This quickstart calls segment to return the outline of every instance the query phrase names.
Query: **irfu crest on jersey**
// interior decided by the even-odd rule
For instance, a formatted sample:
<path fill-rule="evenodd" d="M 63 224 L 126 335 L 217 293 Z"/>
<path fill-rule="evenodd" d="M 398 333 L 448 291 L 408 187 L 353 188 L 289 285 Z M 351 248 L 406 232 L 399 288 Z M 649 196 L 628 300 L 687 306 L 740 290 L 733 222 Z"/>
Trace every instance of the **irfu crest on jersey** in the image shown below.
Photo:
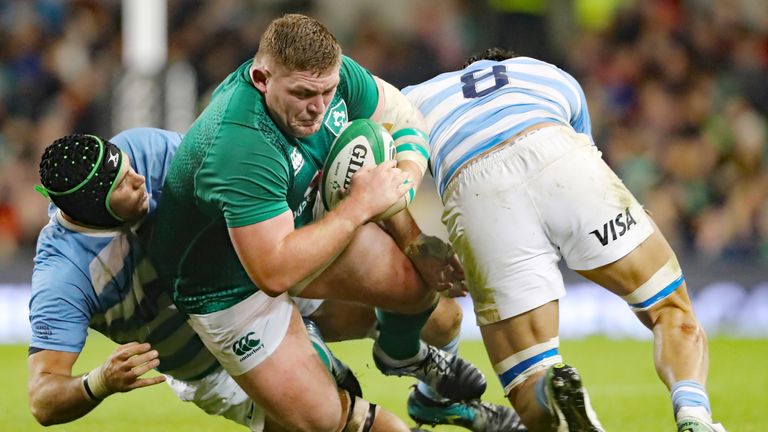
<path fill-rule="evenodd" d="M 329 109 L 324 123 L 327 128 L 336 136 L 338 136 L 348 120 L 347 109 L 345 101 L 341 98 L 338 103 Z"/>
<path fill-rule="evenodd" d="M 294 173 L 298 173 L 301 168 L 303 167 L 304 163 L 304 159 L 302 155 L 298 149 L 295 146 L 292 151 L 290 156 Z"/>

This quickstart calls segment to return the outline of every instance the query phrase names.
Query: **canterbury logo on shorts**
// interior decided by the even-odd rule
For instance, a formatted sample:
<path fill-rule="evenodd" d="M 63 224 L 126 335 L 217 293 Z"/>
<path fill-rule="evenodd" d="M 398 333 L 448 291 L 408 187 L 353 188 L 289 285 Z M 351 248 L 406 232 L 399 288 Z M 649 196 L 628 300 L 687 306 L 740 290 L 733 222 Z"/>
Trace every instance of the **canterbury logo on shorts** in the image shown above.
<path fill-rule="evenodd" d="M 256 333 L 250 332 L 244 336 L 237 340 L 232 346 L 232 350 L 236 355 L 240 357 L 239 360 L 242 361 L 246 359 L 256 352 L 260 350 L 264 346 L 261 341 L 261 339 L 252 339 L 252 336 Z"/>

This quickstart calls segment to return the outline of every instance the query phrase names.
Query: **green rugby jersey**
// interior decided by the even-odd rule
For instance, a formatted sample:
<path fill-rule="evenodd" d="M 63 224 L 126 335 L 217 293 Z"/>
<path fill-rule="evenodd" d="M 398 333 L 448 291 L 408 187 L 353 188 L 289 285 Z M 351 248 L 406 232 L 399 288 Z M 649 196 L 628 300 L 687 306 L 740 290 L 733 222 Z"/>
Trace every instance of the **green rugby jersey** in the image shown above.
<path fill-rule="evenodd" d="M 349 58 L 343 57 L 338 88 L 318 132 L 306 138 L 296 138 L 284 134 L 271 119 L 261 93 L 253 86 L 249 73 L 252 61 L 246 62 L 224 80 L 214 92 L 210 103 L 194 123 L 177 151 L 165 183 L 163 199 L 159 206 L 156 230 L 151 249 L 153 260 L 162 278 L 172 283 L 174 300 L 179 308 L 186 313 L 205 314 L 228 308 L 258 290 L 242 266 L 231 242 L 227 228 L 251 225 L 277 216 L 290 209 L 294 216 L 294 226 L 298 228 L 312 221 L 312 211 L 319 186 L 320 171 L 334 139 L 348 120 L 371 117 L 378 102 L 377 85 L 369 72 Z"/>

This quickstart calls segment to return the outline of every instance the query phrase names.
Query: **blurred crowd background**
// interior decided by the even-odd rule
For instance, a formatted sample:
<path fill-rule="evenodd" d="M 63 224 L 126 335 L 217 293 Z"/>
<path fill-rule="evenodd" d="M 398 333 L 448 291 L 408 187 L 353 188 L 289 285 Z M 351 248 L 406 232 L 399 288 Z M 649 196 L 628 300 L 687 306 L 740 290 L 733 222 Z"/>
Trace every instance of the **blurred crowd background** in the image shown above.
<path fill-rule="evenodd" d="M 401 87 L 462 66 L 467 55 L 489 46 L 501 46 L 554 63 L 574 75 L 583 85 L 589 104 L 595 141 L 612 167 L 647 208 L 680 255 L 705 262 L 746 264 L 766 276 L 768 265 L 768 150 L 766 124 L 768 105 L 768 2 L 761 0 L 455 0 L 241 0 L 168 0 L 168 63 L 152 80 L 158 85 L 148 94 L 125 90 L 127 73 L 122 60 L 120 0 L 1 0 L 0 5 L 0 270 L 6 275 L 21 265 L 29 272 L 38 230 L 47 222 L 46 201 L 32 190 L 38 179 L 37 165 L 43 149 L 57 137 L 75 132 L 110 136 L 129 126 L 155 126 L 185 131 L 216 85 L 237 66 L 254 54 L 262 31 L 271 19 L 289 11 L 307 13 L 323 21 L 339 39 L 346 53 L 384 79 Z M 126 92 L 135 98 L 152 98 L 161 104 L 187 107 L 170 112 L 164 108 L 137 117 L 125 100 Z"/>

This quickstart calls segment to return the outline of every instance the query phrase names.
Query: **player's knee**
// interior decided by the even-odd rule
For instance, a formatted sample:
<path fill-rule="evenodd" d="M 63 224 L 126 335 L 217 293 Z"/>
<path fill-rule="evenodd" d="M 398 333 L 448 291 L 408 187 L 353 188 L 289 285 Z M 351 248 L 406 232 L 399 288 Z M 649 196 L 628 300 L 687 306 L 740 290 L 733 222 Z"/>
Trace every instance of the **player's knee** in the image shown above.
<path fill-rule="evenodd" d="M 405 264 L 397 279 L 397 285 L 391 285 L 399 288 L 397 300 L 398 306 L 392 309 L 402 313 L 419 313 L 434 306 L 437 299 L 437 293 L 427 288 L 410 262 Z"/>
<path fill-rule="evenodd" d="M 421 338 L 432 345 L 440 347 L 444 346 L 451 342 L 459 333 L 463 315 L 461 307 L 456 300 L 443 297 L 441 297 L 437 307 L 422 330 Z"/>
<path fill-rule="evenodd" d="M 286 418 L 282 419 L 288 429 L 293 430 L 315 432 L 338 432 L 340 429 L 340 420 L 344 414 L 341 402 L 338 398 L 334 399 L 322 398 L 320 403 L 316 404 L 310 409 L 307 407 L 296 412 L 298 415 L 291 419 Z"/>
<path fill-rule="evenodd" d="M 316 432 L 335 432 L 339 431 L 339 419 L 341 419 L 343 415 L 341 408 L 337 405 L 336 409 L 325 409 L 310 415 L 305 421 L 305 424 L 301 427 L 297 428 L 298 430 Z"/>
<path fill-rule="evenodd" d="M 647 315 L 653 320 L 653 316 L 658 314 L 658 311 L 670 306 L 682 309 L 690 309 L 690 302 L 687 297 L 679 294 L 679 288 L 685 288 L 685 279 L 676 257 L 674 255 L 644 283 L 629 294 L 622 297 L 634 312 L 640 316 Z"/>
<path fill-rule="evenodd" d="M 498 376 L 506 395 L 509 395 L 524 383 L 528 385 L 538 377 L 546 369 L 555 364 L 562 362 L 562 358 L 559 352 L 559 337 L 555 337 L 543 342 L 532 346 L 512 355 L 493 366 Z"/>
<path fill-rule="evenodd" d="M 656 316 L 656 324 L 661 330 L 668 329 L 677 333 L 687 338 L 706 339 L 705 333 L 695 316 L 691 308 L 685 305 L 672 304 L 662 304 L 654 311 Z"/>
<path fill-rule="evenodd" d="M 526 379 L 517 385 L 509 389 L 509 391 L 506 395 L 510 403 L 518 413 L 526 424 L 532 424 L 538 416 L 537 412 L 541 411 L 541 408 L 537 408 L 539 404 L 537 400 L 537 387 L 541 379 L 542 381 L 547 370 L 543 369 L 533 373 Z"/>
<path fill-rule="evenodd" d="M 701 326 L 695 321 L 691 322 L 685 321 L 678 324 L 678 331 L 686 337 L 699 340 L 706 340 L 706 336 L 705 332 Z"/>

